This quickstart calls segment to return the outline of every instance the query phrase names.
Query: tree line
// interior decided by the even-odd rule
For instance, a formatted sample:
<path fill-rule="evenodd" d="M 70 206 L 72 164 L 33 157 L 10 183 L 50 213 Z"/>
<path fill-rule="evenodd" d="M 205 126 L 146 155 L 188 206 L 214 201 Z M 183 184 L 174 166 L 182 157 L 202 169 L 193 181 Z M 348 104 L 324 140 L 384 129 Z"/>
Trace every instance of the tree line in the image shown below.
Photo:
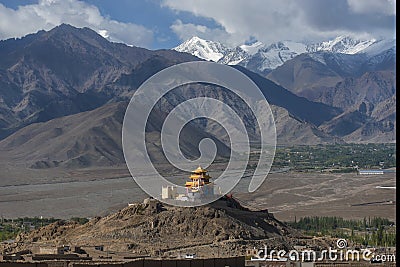
<path fill-rule="evenodd" d="M 293 222 L 287 224 L 296 229 L 301 230 L 307 234 L 311 235 L 322 236 L 328 235 L 333 237 L 344 238 L 351 241 L 355 244 L 367 246 L 396 246 L 396 238 L 395 223 L 386 218 L 376 217 L 363 218 L 362 220 L 346 219 L 334 216 L 330 217 L 323 217 L 314 216 L 310 217 L 302 217 L 298 221 L 296 217 Z"/>

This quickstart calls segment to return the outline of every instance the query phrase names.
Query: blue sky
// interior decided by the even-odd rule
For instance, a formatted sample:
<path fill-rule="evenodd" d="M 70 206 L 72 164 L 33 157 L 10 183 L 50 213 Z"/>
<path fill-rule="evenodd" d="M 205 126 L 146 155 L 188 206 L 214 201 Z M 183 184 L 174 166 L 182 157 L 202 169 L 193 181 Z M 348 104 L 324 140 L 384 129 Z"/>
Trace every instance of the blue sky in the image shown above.
<path fill-rule="evenodd" d="M 48 30 L 62 23 L 68 23 L 77 27 L 90 27 L 110 40 L 152 49 L 171 48 L 194 35 L 207 39 L 221 42 L 229 46 L 238 45 L 254 38 L 268 44 L 279 40 L 305 41 L 319 41 L 331 39 L 339 35 L 348 35 L 360 38 L 395 38 L 395 0 L 270 0 L 144 0 L 0 0 L 0 39 L 23 36 L 42 29 Z"/>
<path fill-rule="evenodd" d="M 187 22 L 204 25 L 215 28 L 219 26 L 211 19 L 202 17 L 198 17 L 189 12 L 177 12 L 165 7 L 161 7 L 161 1 L 155 0 L 136 1 L 128 0 L 118 0 L 116 5 L 116 1 L 102 0 L 86 0 L 85 2 L 95 5 L 100 9 L 101 13 L 119 21 L 126 22 L 131 22 L 143 25 L 154 32 L 154 41 L 153 48 L 170 48 L 178 45 L 182 42 L 177 35 L 172 31 L 170 27 L 177 19 Z"/>

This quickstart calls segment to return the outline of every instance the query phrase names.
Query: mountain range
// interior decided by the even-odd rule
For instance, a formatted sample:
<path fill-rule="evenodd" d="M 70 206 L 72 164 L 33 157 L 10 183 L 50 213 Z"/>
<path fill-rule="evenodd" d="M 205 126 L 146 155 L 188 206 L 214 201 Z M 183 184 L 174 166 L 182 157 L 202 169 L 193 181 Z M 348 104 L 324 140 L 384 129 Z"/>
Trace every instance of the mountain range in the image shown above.
<path fill-rule="evenodd" d="M 226 63 L 244 73 L 257 84 L 270 104 L 276 122 L 278 143 L 282 145 L 348 142 L 395 142 L 395 48 L 379 51 L 375 47 L 386 47 L 378 41 L 352 43 L 348 40 L 330 45 L 331 49 L 353 51 L 359 50 L 370 52 L 347 54 L 323 50 L 325 44 L 312 48 L 317 52 L 305 52 L 300 54 L 282 53 L 285 62 L 267 74 L 250 68 L 252 62 L 246 57 L 267 50 L 259 43 L 228 49 L 223 45 L 204 41 L 204 50 L 192 50 L 188 53 L 171 50 L 149 50 L 108 41 L 89 28 L 77 28 L 63 24 L 49 31 L 43 31 L 20 38 L 0 41 L 0 142 L 0 154 L 10 162 L 23 162 L 28 168 L 52 168 L 60 166 L 75 168 L 91 166 L 109 166 L 124 164 L 121 146 L 121 130 L 124 111 L 127 102 L 139 86 L 148 78 L 162 69 L 179 63 L 203 59 L 204 52 L 212 56 L 215 61 Z M 173 107 L 185 100 L 199 96 L 208 96 L 219 99 L 232 106 L 244 121 L 247 129 L 257 139 L 257 129 L 248 108 L 222 88 L 211 85 L 195 85 L 176 89 L 158 104 L 158 112 L 150 117 L 147 134 L 152 160 L 162 161 L 159 139 L 162 120 Z M 183 154 L 196 156 L 198 141 L 205 137 L 213 138 L 217 145 L 219 155 L 224 156 L 229 152 L 228 143 L 222 130 L 211 123 L 201 121 L 190 124 L 181 138 Z M 307 87 L 300 87 L 300 83 L 308 83 Z M 278 45 L 274 49 L 284 49 Z"/>
<path fill-rule="evenodd" d="M 320 126 L 325 133 L 340 137 L 347 141 L 358 140 L 356 141 L 367 140 L 394 141 L 396 109 L 386 103 L 392 103 L 396 93 L 396 51 L 395 40 L 377 39 L 366 40 L 356 39 L 346 36 L 340 36 L 332 40 L 316 43 L 303 43 L 288 41 L 283 41 L 267 45 L 258 41 L 230 48 L 216 42 L 193 37 L 174 48 L 174 50 L 193 54 L 203 59 L 215 61 L 222 64 L 239 65 L 258 74 L 279 85 L 300 97 L 304 97 L 311 101 L 326 104 L 330 106 L 339 108 L 343 111 L 336 119 L 329 122 L 329 126 Z M 389 115 L 383 121 L 371 115 L 379 112 L 374 108 L 383 106 L 387 109 L 378 111 Z M 357 114 L 364 106 L 368 107 L 366 112 Z M 356 130 L 369 124 L 369 130 Z M 352 137 L 344 137 L 353 132 Z M 346 127 L 341 126 L 344 120 Z M 381 129 L 376 132 L 377 128 Z"/>
<path fill-rule="evenodd" d="M 323 54 L 323 52 L 350 55 L 363 55 L 369 59 L 385 51 L 395 47 L 395 41 L 383 39 L 380 40 L 372 39 L 367 40 L 355 39 L 348 36 L 340 36 L 332 40 L 316 43 L 305 43 L 289 41 L 282 41 L 270 44 L 264 44 L 258 41 L 254 41 L 253 43 L 240 45 L 233 48 L 228 47 L 221 43 L 215 41 L 205 40 L 198 37 L 194 36 L 173 49 L 180 52 L 186 52 L 202 59 L 230 65 L 241 65 L 255 72 L 265 75 L 283 64 L 287 61 L 303 53 L 311 54 L 319 52 Z"/>

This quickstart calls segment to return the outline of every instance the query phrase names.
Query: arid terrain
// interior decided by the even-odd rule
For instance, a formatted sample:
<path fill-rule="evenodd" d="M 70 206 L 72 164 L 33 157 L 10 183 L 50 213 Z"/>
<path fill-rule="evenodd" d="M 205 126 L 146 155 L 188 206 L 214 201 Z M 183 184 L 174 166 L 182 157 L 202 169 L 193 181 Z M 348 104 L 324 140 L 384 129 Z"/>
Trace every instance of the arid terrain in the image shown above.
<path fill-rule="evenodd" d="M 269 209 L 275 216 L 281 220 L 290 221 L 294 220 L 295 215 L 298 218 L 305 216 L 337 216 L 346 218 L 361 219 L 365 217 L 384 217 L 395 221 L 396 201 L 396 193 L 395 189 L 376 188 L 379 186 L 395 186 L 396 181 L 395 174 L 375 175 L 358 175 L 354 173 L 345 174 L 319 173 L 291 173 L 270 174 L 264 183 L 254 194 L 248 195 L 238 196 L 239 198 L 247 201 L 253 205 L 260 208 L 264 207 Z"/>
<path fill-rule="evenodd" d="M 227 1 L 220 3 L 193 1 L 186 5 L 180 0 L 138 1 L 41 0 L 20 1 L 0 0 L 0 267 L 21 266 L 77 267 L 86 266 L 187 266 L 241 267 L 248 266 L 365 266 L 356 256 L 362 253 L 365 264 L 394 267 L 397 242 L 396 201 L 396 168 L 397 164 L 396 131 L 396 20 L 395 1 L 360 1 L 290 1 L 290 5 L 276 1 Z M 291 252 L 282 256 L 289 250 L 303 254 L 295 258 Z M 277 253 L 267 255 L 267 248 Z"/>
<path fill-rule="evenodd" d="M 103 216 L 124 207 L 130 202 L 141 201 L 147 196 L 136 184 L 125 168 L 67 170 L 51 169 L 37 170 L 31 169 L 19 170 L 14 168 L 3 166 L 0 176 L 0 214 L 6 218 L 12 218 L 30 216 L 37 216 L 61 218 Z M 275 215 L 279 220 L 288 221 L 305 216 L 336 216 L 360 219 L 367 217 L 381 216 L 395 221 L 395 189 L 376 188 L 379 186 L 396 186 L 395 174 L 373 175 L 360 175 L 353 173 L 344 174 L 287 172 L 269 174 L 262 186 L 254 193 L 232 193 L 244 206 L 248 206 L 254 209 L 267 209 Z M 178 183 L 187 179 L 186 174 L 175 174 L 175 179 Z M 211 176 L 217 176 L 216 171 L 210 171 Z"/>
<path fill-rule="evenodd" d="M 121 130 L 127 102 L 144 81 L 162 69 L 179 63 L 202 60 L 192 55 L 172 50 L 152 50 L 110 42 L 93 30 L 62 24 L 48 31 L 41 31 L 20 39 L 11 38 L 0 44 L 0 84 L 0 215 L 10 218 L 32 216 L 67 218 L 74 216 L 91 217 L 108 214 L 134 201 L 140 201 L 146 196 L 133 181 L 125 166 L 121 140 Z M 336 50 L 321 52 L 313 49 L 288 61 L 268 74 L 246 65 L 233 66 L 256 84 L 271 107 L 276 126 L 277 144 L 283 146 L 352 143 L 395 143 L 396 110 L 395 57 L 395 44 L 390 41 L 372 54 L 348 55 Z M 234 194 L 247 205 L 270 210 L 283 220 L 293 220 L 294 216 L 319 215 L 338 215 L 351 218 L 374 216 L 395 218 L 395 190 L 375 188 L 380 185 L 395 185 L 394 175 L 360 176 L 355 174 L 299 173 L 290 172 L 271 174 L 260 189 L 253 194 Z M 146 133 L 148 152 L 155 164 L 164 163 L 159 138 L 164 117 L 176 106 L 189 99 L 200 97 L 211 97 L 230 105 L 243 121 L 253 143 L 260 141 L 254 115 L 246 104 L 224 89 L 213 85 L 198 84 L 177 88 L 166 95 L 149 118 Z M 226 157 L 229 151 L 225 132 L 211 122 L 199 122 L 184 128 L 180 141 L 180 148 L 185 156 L 197 158 L 199 141 L 210 137 L 217 145 L 219 156 Z M 181 184 L 187 179 L 187 174 L 174 172 L 160 169 Z M 224 113 L 216 109 L 217 121 L 225 121 Z M 210 167 L 211 175 L 217 177 L 219 168 Z M 340 38 L 339 46 L 351 40 Z M 141 153 L 133 146 L 131 153 Z M 288 77 L 293 77 L 290 83 L 285 83 Z M 324 59 L 322 64 L 315 56 Z M 301 71 L 294 75 L 296 69 Z"/>
<path fill-rule="evenodd" d="M 267 211 L 252 211 L 240 205 L 235 199 L 228 197 L 224 198 L 205 206 L 190 208 L 174 207 L 163 204 L 153 199 L 147 199 L 133 204 L 107 216 L 93 218 L 88 222 L 82 225 L 76 222 L 61 220 L 41 228 L 17 236 L 15 244 L 0 244 L 0 251 L 10 253 L 27 249 L 33 252 L 43 247 L 68 246 L 79 246 L 92 256 L 103 257 L 111 253 L 113 259 L 121 259 L 125 256 L 156 256 L 177 257 L 185 253 L 196 253 L 199 257 L 245 255 L 247 249 L 255 247 L 262 247 L 265 242 L 274 247 L 284 249 L 292 248 L 295 243 L 302 243 L 322 247 L 326 246 L 333 241 L 329 238 L 309 238 L 276 219 Z M 95 250 L 94 247 L 100 245 L 104 246 L 104 252 Z"/>

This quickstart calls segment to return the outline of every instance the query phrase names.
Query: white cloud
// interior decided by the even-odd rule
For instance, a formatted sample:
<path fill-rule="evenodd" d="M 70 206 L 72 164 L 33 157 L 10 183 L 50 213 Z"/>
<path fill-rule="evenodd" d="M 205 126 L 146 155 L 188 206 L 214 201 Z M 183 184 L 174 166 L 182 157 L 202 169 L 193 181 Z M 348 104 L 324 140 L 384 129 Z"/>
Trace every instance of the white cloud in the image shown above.
<path fill-rule="evenodd" d="M 170 27 L 174 33 L 176 33 L 181 40 L 186 40 L 194 36 L 198 36 L 205 39 L 209 40 L 220 41 L 220 42 L 224 40 L 226 42 L 231 36 L 223 29 L 211 29 L 203 25 L 198 25 L 190 23 L 184 23 L 183 24 L 181 20 L 176 20 L 174 24 Z"/>
<path fill-rule="evenodd" d="M 297 17 L 302 15 L 294 10 L 294 1 L 287 0 L 279 1 L 280 5 L 275 4 L 275 8 L 270 6 L 267 1 L 263 0 L 245 1 L 241 0 L 237 0 L 233 2 L 229 0 L 222 0 L 218 1 L 208 0 L 199 1 L 189 0 L 165 0 L 163 4 L 177 11 L 186 11 L 191 12 L 195 15 L 210 18 L 220 24 L 222 29 L 217 34 L 208 38 L 217 41 L 225 40 L 226 44 L 235 45 L 241 43 L 251 35 L 255 36 L 257 39 L 265 41 L 274 39 L 279 40 L 284 34 L 268 34 L 268 32 L 273 33 L 273 29 L 268 28 L 271 25 L 277 24 L 281 21 L 285 24 L 295 22 Z M 186 31 L 191 28 L 195 29 L 201 29 L 201 25 L 182 24 L 177 26 L 175 22 L 175 26 L 172 28 L 178 36 L 182 35 L 182 31 Z M 198 35 L 203 38 L 213 30 L 209 29 L 203 32 L 197 31 Z M 292 21 L 282 21 L 282 17 L 292 16 Z M 289 27 L 294 25 L 286 25 Z"/>
<path fill-rule="evenodd" d="M 325 40 L 339 35 L 364 36 L 386 35 L 390 32 L 394 32 L 392 23 L 393 17 L 388 13 L 391 9 L 387 7 L 374 10 L 381 15 L 371 14 L 358 14 L 368 8 L 359 3 L 366 1 L 380 1 L 376 0 L 348 0 L 355 3 L 351 6 L 346 0 L 333 0 L 329 1 L 313 0 L 234 0 L 221 0 L 217 1 L 211 0 L 163 0 L 162 5 L 178 12 L 183 11 L 189 12 L 197 16 L 214 20 L 220 27 L 216 29 L 211 29 L 201 25 L 196 25 L 179 21 L 175 22 L 170 28 L 183 40 L 188 36 L 195 34 L 203 38 L 222 42 L 231 46 L 241 43 L 253 37 L 265 43 L 270 43 L 282 40 L 305 41 L 303 40 L 316 41 Z"/>
<path fill-rule="evenodd" d="M 33 33 L 39 30 L 49 30 L 62 23 L 66 23 L 78 27 L 88 27 L 96 31 L 104 36 L 108 36 L 109 41 L 123 42 L 130 45 L 141 46 L 148 46 L 152 43 L 153 37 L 153 32 L 142 26 L 131 23 L 122 23 L 103 16 L 97 7 L 78 0 L 39 0 L 38 4 L 19 6 L 16 10 L 6 7 L 0 3 L 0 39 L 5 39 L 15 37 L 21 37 L 29 33 Z"/>
<path fill-rule="evenodd" d="M 396 14 L 396 4 L 395 0 L 348 0 L 348 3 L 351 10 L 356 13 L 366 14 L 370 14 L 379 13 L 390 15 Z"/>

